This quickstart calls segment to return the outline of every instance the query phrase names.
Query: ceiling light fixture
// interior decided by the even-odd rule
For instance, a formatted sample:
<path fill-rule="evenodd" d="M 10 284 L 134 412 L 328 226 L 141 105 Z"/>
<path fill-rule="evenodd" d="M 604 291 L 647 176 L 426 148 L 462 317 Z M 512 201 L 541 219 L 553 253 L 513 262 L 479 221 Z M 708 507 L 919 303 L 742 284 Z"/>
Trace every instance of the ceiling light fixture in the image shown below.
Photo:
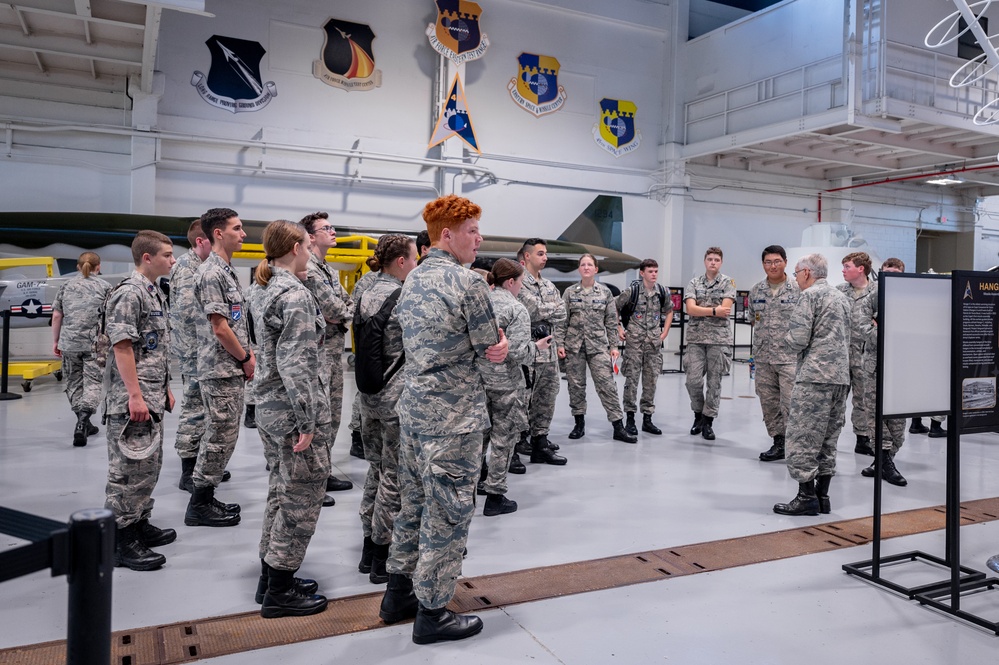
<path fill-rule="evenodd" d="M 948 175 L 942 175 L 929 179 L 925 181 L 926 184 L 941 185 L 951 185 L 962 184 L 966 181 L 960 178 Z"/>

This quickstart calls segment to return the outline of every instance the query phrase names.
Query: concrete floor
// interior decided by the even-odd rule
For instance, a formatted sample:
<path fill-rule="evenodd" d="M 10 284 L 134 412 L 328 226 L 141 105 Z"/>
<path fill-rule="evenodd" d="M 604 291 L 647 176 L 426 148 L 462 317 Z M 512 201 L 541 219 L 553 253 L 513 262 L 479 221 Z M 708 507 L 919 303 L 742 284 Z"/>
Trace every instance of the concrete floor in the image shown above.
<path fill-rule="evenodd" d="M 420 647 L 411 643 L 409 624 L 205 661 L 252 665 L 274 662 L 343 663 L 508 663 L 702 663 L 983 662 L 994 657 L 999 638 L 843 574 L 841 564 L 870 558 L 870 547 L 855 548 L 486 611 L 484 633 L 464 642 Z M 518 513 L 490 518 L 474 518 L 463 573 L 472 576 L 585 560 L 871 515 L 872 481 L 858 474 L 872 459 L 855 455 L 849 423 L 841 436 L 838 472 L 831 489 L 831 516 L 784 518 L 771 512 L 773 503 L 791 498 L 796 490 L 782 463 L 761 463 L 756 456 L 769 445 L 746 365 L 737 364 L 723 383 L 723 400 L 714 443 L 686 434 L 692 420 L 681 374 L 660 377 L 655 420 L 665 433 L 660 438 L 641 433 L 638 445 L 615 442 L 592 387 L 586 437 L 574 442 L 565 438 L 572 425 L 564 382 L 551 434 L 570 463 L 562 468 L 528 464 L 526 476 L 511 476 L 509 497 L 521 504 Z M 219 489 L 220 499 L 242 504 L 243 524 L 229 529 L 188 528 L 182 524 L 188 495 L 175 488 L 180 464 L 172 449 L 177 416 L 167 417 L 167 459 L 155 495 L 154 524 L 178 529 L 178 541 L 158 550 L 167 556 L 167 566 L 156 572 L 114 571 L 114 630 L 250 611 L 259 567 L 256 550 L 267 482 L 257 432 L 244 429 L 229 467 L 234 479 Z M 71 446 L 73 418 L 59 384 L 50 377 L 37 380 L 24 399 L 0 403 L 0 505 L 62 521 L 78 509 L 103 506 L 106 460 L 103 434 L 79 450 Z M 362 542 L 357 509 L 367 463 L 348 456 L 349 434 L 343 425 L 332 458 L 340 476 L 354 480 L 355 490 L 336 493 L 337 506 L 324 510 L 302 570 L 331 598 L 378 591 L 356 568 Z M 0 584 L 0 648 L 66 637 L 66 579 L 40 572 Z M 885 485 L 885 512 L 944 504 L 944 440 L 911 434 L 896 462 L 910 484 L 905 489 Z M 962 500 L 999 495 L 999 438 L 986 433 L 962 438 Z M 962 527 L 962 563 L 983 570 L 986 558 L 999 551 L 999 523 Z M 943 555 L 943 531 L 885 541 L 884 554 L 918 549 Z M 965 606 L 999 621 L 999 594 L 982 594 Z M 0 550 L 23 544 L 0 533 Z M 345 394 L 353 394 L 351 372 Z"/>

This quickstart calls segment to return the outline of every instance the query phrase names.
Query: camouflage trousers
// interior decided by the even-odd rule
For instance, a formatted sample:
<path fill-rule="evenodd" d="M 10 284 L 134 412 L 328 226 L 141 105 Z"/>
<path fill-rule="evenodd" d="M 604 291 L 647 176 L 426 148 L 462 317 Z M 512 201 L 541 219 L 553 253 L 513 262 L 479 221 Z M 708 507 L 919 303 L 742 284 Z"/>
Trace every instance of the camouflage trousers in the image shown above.
<path fill-rule="evenodd" d="M 151 419 L 143 422 L 131 422 L 127 414 L 115 414 L 107 416 L 108 470 L 105 508 L 112 510 L 117 526 L 123 528 L 150 517 L 154 502 L 152 495 L 160 474 L 162 463 L 163 424 L 155 422 Z M 129 439 L 152 437 L 155 443 L 149 456 L 140 460 L 129 458 L 123 453 Z"/>
<path fill-rule="evenodd" d="M 175 448 L 180 458 L 190 458 L 197 457 L 200 443 L 205 431 L 205 407 L 202 395 L 200 382 L 196 373 L 194 374 L 182 374 L 181 378 L 183 387 L 182 404 L 179 419 L 175 444 Z"/>
<path fill-rule="evenodd" d="M 899 419 L 883 419 L 882 438 L 882 449 L 890 451 L 890 455 L 894 456 L 903 445 L 906 432 L 906 419 L 903 418 Z"/>
<path fill-rule="evenodd" d="M 475 432 L 438 437 L 427 436 L 402 428 L 401 433 L 399 463 L 399 481 L 402 501 L 401 508 L 395 522 L 387 569 L 391 573 L 399 573 L 412 577 L 415 594 L 423 607 L 434 609 L 445 607 L 454 595 L 457 577 L 461 574 L 462 557 L 474 508 L 474 499 L 481 460 L 482 432 Z"/>
<path fill-rule="evenodd" d="M 756 362 L 755 367 L 755 386 L 756 394 L 760 400 L 764 421 L 768 434 L 771 438 L 784 435 L 790 407 L 791 397 L 795 382 L 796 366 L 792 364 L 784 364 L 778 365 Z"/>
<path fill-rule="evenodd" d="M 352 405 L 351 416 L 348 427 L 351 432 L 362 432 L 362 425 L 360 401 L 360 397 L 361 393 L 359 391 L 355 393 Z"/>
<path fill-rule="evenodd" d="M 238 436 L 243 408 L 244 390 L 244 380 L 242 376 L 223 379 L 207 379 L 200 382 L 206 418 L 206 428 L 199 444 L 197 460 L 192 477 L 195 487 L 217 487 L 221 483 L 222 475 L 233 453 Z"/>
<path fill-rule="evenodd" d="M 811 383 L 795 383 L 786 431 L 786 458 L 788 471 L 792 479 L 799 483 L 809 482 L 819 475 L 835 475 L 837 444 L 838 437 L 845 423 L 845 409 L 848 386 L 842 385 Z"/>
<path fill-rule="evenodd" d="M 363 442 L 365 459 L 370 465 L 365 481 L 359 512 L 364 536 L 371 537 L 376 544 L 382 545 L 391 544 L 394 522 L 400 510 L 401 502 L 398 476 L 400 425 L 394 406 L 380 412 L 361 406 L 362 427 L 364 432 Z M 354 403 L 362 401 L 361 395 Z"/>
<path fill-rule="evenodd" d="M 491 390 L 487 387 L 487 404 L 492 428 L 486 432 L 483 439 L 483 459 L 487 462 L 488 475 L 483 485 L 488 494 L 506 494 L 508 469 L 519 435 L 527 426 L 526 412 L 524 408 L 523 390 Z"/>
<path fill-rule="evenodd" d="M 65 389 L 72 411 L 76 413 L 85 412 L 96 413 L 100 401 L 103 379 L 102 373 L 91 352 L 64 352 L 62 356 L 62 365 L 66 385 Z"/>
<path fill-rule="evenodd" d="M 876 381 L 872 364 L 865 351 L 855 345 L 851 345 L 850 352 L 850 383 L 852 406 L 851 420 L 854 434 L 858 436 L 874 437 L 874 419 L 876 392 Z"/>
<path fill-rule="evenodd" d="M 656 339 L 651 340 L 647 339 L 637 343 L 630 342 L 625 345 L 621 371 L 625 378 L 625 382 L 623 394 L 623 411 L 630 413 L 636 412 L 636 402 L 638 387 L 639 375 L 641 375 L 642 394 L 639 407 L 642 413 L 652 415 L 655 411 L 654 403 L 658 378 L 662 371 L 662 362 L 661 343 Z"/>
<path fill-rule="evenodd" d="M 286 571 L 294 571 L 300 568 L 310 541 L 315 531 L 325 491 L 325 484 L 330 472 L 327 437 L 328 427 L 317 425 L 312 443 L 309 448 L 297 453 L 292 450 L 298 439 L 298 433 L 274 436 L 258 424 L 258 430 L 263 446 L 265 458 L 270 467 L 267 496 L 258 556 L 273 568 Z"/>
<path fill-rule="evenodd" d="M 691 410 L 712 418 L 717 417 L 721 398 L 721 379 L 729 369 L 731 348 L 727 345 L 715 344 L 689 344 L 686 349 L 684 360 L 684 370 L 686 374 L 686 387 L 690 398 Z M 708 386 L 705 392 L 705 382 Z"/>
<path fill-rule="evenodd" d="M 554 413 L 556 400 L 559 389 L 559 371 L 557 362 L 535 363 L 532 369 L 532 384 L 531 395 L 528 406 L 529 431 L 531 436 L 547 436 Z"/>
<path fill-rule="evenodd" d="M 606 350 L 588 354 L 584 348 L 577 352 L 567 354 L 565 361 L 570 405 L 572 416 L 585 415 L 587 410 L 586 393 L 586 370 L 588 366 L 596 391 L 610 422 L 614 422 L 624 417 L 618 398 L 617 387 L 614 377 L 610 355 Z"/>
<path fill-rule="evenodd" d="M 329 355 L 331 359 L 329 384 L 331 419 L 331 432 L 329 444 L 330 448 L 334 445 L 341 422 L 342 416 L 343 390 L 343 362 L 344 336 L 340 334 L 334 336 L 325 342 L 333 345 Z"/>

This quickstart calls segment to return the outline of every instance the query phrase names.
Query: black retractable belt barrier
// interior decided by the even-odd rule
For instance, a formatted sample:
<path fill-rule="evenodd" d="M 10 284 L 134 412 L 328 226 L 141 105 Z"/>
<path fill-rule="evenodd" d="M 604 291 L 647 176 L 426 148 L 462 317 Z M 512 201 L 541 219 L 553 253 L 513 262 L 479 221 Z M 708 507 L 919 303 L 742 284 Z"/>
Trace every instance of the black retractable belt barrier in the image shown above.
<path fill-rule="evenodd" d="M 11 311 L 5 310 L 0 313 L 2 320 L 2 332 L 3 336 L 2 345 L 2 360 L 0 360 L 0 401 L 12 400 L 22 398 L 22 395 L 8 392 L 9 341 L 10 331 L 10 321 Z"/>

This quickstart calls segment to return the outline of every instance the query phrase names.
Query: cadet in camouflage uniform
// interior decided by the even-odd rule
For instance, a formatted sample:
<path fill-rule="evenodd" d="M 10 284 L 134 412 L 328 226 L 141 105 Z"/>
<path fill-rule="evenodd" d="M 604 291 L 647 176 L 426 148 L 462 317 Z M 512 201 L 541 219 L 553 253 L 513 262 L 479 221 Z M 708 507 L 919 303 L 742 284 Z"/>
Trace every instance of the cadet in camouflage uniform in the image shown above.
<path fill-rule="evenodd" d="M 189 492 L 193 491 L 192 475 L 197 459 L 200 442 L 205 430 L 205 414 L 197 363 L 199 344 L 197 329 L 201 314 L 196 303 L 194 295 L 197 270 L 211 252 L 211 244 L 203 230 L 200 219 L 192 222 L 187 233 L 190 249 L 178 259 L 170 272 L 170 298 L 173 315 L 170 320 L 171 336 L 171 353 L 178 363 L 183 388 L 182 403 L 175 444 L 183 468 L 178 487 Z"/>
<path fill-rule="evenodd" d="M 481 461 L 482 433 L 489 425 L 483 381 L 473 360 L 479 355 L 499 364 L 507 357 L 507 340 L 497 327 L 486 283 L 479 275 L 461 266 L 473 261 L 482 238 L 479 232 L 480 207 L 454 194 L 427 203 L 423 215 L 435 244 L 422 264 L 407 277 L 397 308 L 406 356 L 405 383 L 398 407 L 402 431 L 398 474 L 403 505 L 395 521 L 388 570 L 391 574 L 379 615 L 388 624 L 417 614 L 412 639 L 419 644 L 466 638 L 482 631 L 479 617 L 456 615 L 445 608 L 453 596 L 474 507 L 473 500 Z"/>
<path fill-rule="evenodd" d="M 662 358 L 661 347 L 669 332 L 672 321 L 673 304 L 669 295 L 662 287 L 657 285 L 658 263 L 652 259 L 644 259 L 640 265 L 640 284 L 636 283 L 617 297 L 616 306 L 617 312 L 623 312 L 622 319 L 627 315 L 627 328 L 622 324 L 618 325 L 618 338 L 626 342 L 622 371 L 625 376 L 624 399 L 624 410 L 627 414 L 626 432 L 630 435 L 637 436 L 635 417 L 639 377 L 641 373 L 642 391 L 640 409 L 643 414 L 642 431 L 661 436 L 661 431 L 652 421 L 657 382 L 662 370 Z M 635 299 L 634 311 L 630 310 Z"/>
<path fill-rule="evenodd" d="M 492 288 L 491 299 L 498 326 L 505 331 L 510 350 L 503 364 L 496 364 L 478 356 L 475 362 L 484 382 L 491 425 L 484 438 L 483 453 L 487 475 L 480 485 L 487 498 L 484 507 L 484 516 L 494 516 L 515 512 L 518 506 L 516 502 L 506 498 L 509 466 L 519 435 L 527 426 L 527 413 L 524 398 L 526 391 L 525 370 L 539 347 L 551 345 L 549 339 L 532 342 L 530 331 L 530 319 L 526 309 L 516 298 L 522 286 L 525 271 L 519 263 L 502 257 L 494 263 L 487 280 Z"/>
<path fill-rule="evenodd" d="M 733 335 L 729 316 L 736 297 L 735 282 L 729 277 L 720 273 L 723 257 L 722 250 L 717 247 L 709 247 L 704 256 L 705 274 L 693 278 L 686 287 L 684 298 L 689 319 L 686 335 L 687 346 L 685 360 L 686 384 L 695 418 L 689 434 L 701 434 L 704 439 L 714 440 L 713 422 L 718 413 L 720 403 L 722 378 L 730 366 Z M 705 377 L 707 385 L 706 394 L 704 390 Z"/>
<path fill-rule="evenodd" d="M 252 290 L 250 303 L 255 323 L 255 333 L 260 353 L 253 384 L 258 430 L 270 469 L 269 484 L 259 549 L 262 569 L 257 596 L 263 591 L 261 616 L 265 618 L 309 615 L 324 611 L 328 599 L 315 593 L 319 589 L 313 580 L 295 580 L 294 573 L 300 568 L 318 520 L 326 480 L 329 475 L 329 401 L 316 369 L 321 367 L 324 321 L 315 299 L 297 275 L 305 272 L 310 255 L 310 238 L 301 225 L 282 220 L 267 224 L 262 239 L 267 258 L 258 267 L 255 278 L 259 288 Z"/>
<path fill-rule="evenodd" d="M 321 378 L 326 384 L 330 397 L 330 407 L 332 419 L 329 441 L 331 448 L 335 441 L 341 419 L 343 395 L 343 367 L 342 360 L 347 324 L 353 317 L 354 303 L 339 281 L 339 272 L 326 264 L 326 255 L 329 249 L 336 246 L 336 230 L 330 223 L 326 212 L 317 212 L 304 217 L 301 222 L 312 238 L 312 256 L 308 266 L 306 285 L 314 295 L 327 322 L 324 344 L 325 351 L 321 360 L 321 367 L 329 367 L 329 373 Z M 327 483 L 327 491 L 343 491 L 352 489 L 353 485 L 350 481 L 339 479 L 331 475 Z M 323 505 L 330 506 L 334 503 L 332 497 L 327 497 Z"/>
<path fill-rule="evenodd" d="M 562 343 L 556 334 L 563 329 L 567 317 L 564 303 L 555 285 L 540 274 L 547 262 L 547 247 L 545 241 L 539 238 L 532 238 L 525 241 L 522 251 L 525 261 L 526 274 L 518 297 L 529 313 L 533 337 L 541 324 L 547 325 L 547 332 L 553 336 L 552 345 L 544 350 L 538 349 L 535 354 L 531 379 L 532 384 L 528 407 L 529 430 L 532 462 L 556 465 L 565 465 L 567 459 L 554 453 L 557 448 L 547 439 L 559 389 L 559 374 L 557 349 Z"/>
<path fill-rule="evenodd" d="M 597 392 L 609 420 L 613 425 L 613 439 L 635 444 L 638 438 L 625 431 L 612 365 L 618 357 L 617 340 L 617 312 L 613 295 L 608 287 L 595 281 L 597 270 L 596 259 L 590 254 L 583 254 L 578 263 L 581 281 L 567 288 L 563 294 L 567 317 L 555 334 L 562 343 L 558 348 L 558 356 L 564 359 L 569 392 L 570 407 L 576 423 L 568 438 L 578 439 L 585 435 L 586 391 L 586 370 L 588 365 Z"/>
<path fill-rule="evenodd" d="M 869 255 L 863 252 L 854 252 L 842 258 L 844 284 L 838 285 L 838 289 L 848 297 L 852 304 L 852 315 L 850 329 L 850 385 L 852 393 L 852 407 L 851 420 L 857 440 L 855 452 L 860 454 L 874 455 L 870 440 L 873 435 L 876 381 L 874 375 L 876 368 L 876 329 L 873 322 L 877 315 L 877 282 L 869 279 L 872 268 Z"/>
<path fill-rule="evenodd" d="M 779 503 L 773 506 L 774 512 L 787 515 L 808 515 L 827 514 L 831 510 L 828 492 L 831 479 L 835 472 L 838 437 L 845 422 L 845 405 L 849 384 L 849 348 L 850 302 L 842 293 L 827 283 L 828 265 L 823 255 L 811 254 L 799 259 L 794 275 L 801 292 L 792 316 L 787 342 L 798 354 L 798 366 L 786 430 L 786 457 L 789 474 L 799 485 L 798 494 L 788 503 Z"/>
<path fill-rule="evenodd" d="M 140 231 L 130 245 L 136 269 L 110 293 L 105 311 L 105 330 L 113 351 L 108 358 L 105 404 L 109 464 L 105 507 L 114 513 L 117 529 L 115 565 L 141 571 L 157 569 L 165 563 L 165 557 L 148 548 L 174 542 L 177 533 L 171 529 L 162 530 L 148 523 L 154 503 L 152 494 L 160 473 L 163 455 L 163 414 L 173 409 L 174 399 L 169 386 L 169 339 L 166 298 L 155 282 L 167 274 L 174 262 L 172 243 L 168 237 L 155 231 Z"/>
<path fill-rule="evenodd" d="M 365 459 L 364 447 L 362 434 L 359 393 L 355 391 L 354 399 L 352 401 L 351 417 L 348 427 L 351 433 L 351 446 L 349 454 L 354 457 L 361 459 Z M 377 276 L 377 273 L 369 270 L 356 282 L 350 295 L 356 310 L 361 297 Z M 370 572 L 370 555 L 368 569 L 360 572 Z"/>
<path fill-rule="evenodd" d="M 381 584 L 388 580 L 386 566 L 395 518 L 401 506 L 398 478 L 400 424 L 396 407 L 402 390 L 405 357 L 403 352 L 402 331 L 394 307 L 382 333 L 382 366 L 394 374 L 377 394 L 358 393 L 355 403 L 360 405 L 364 443 L 364 458 L 370 463 L 359 511 L 364 539 L 359 571 L 368 573 L 371 583 Z M 389 234 L 380 237 L 374 255 L 367 260 L 372 278 L 367 280 L 355 307 L 361 320 L 366 320 L 377 314 L 394 293 L 397 297 L 407 276 L 417 265 L 416 243 L 407 235 Z"/>
<path fill-rule="evenodd" d="M 52 307 L 53 354 L 62 359 L 62 367 L 65 375 L 67 396 L 77 419 L 74 431 L 73 446 L 86 446 L 88 436 L 98 434 L 98 429 L 89 419 L 96 411 L 100 398 L 102 378 L 101 369 L 95 361 L 93 354 L 94 339 L 99 325 L 99 314 L 111 285 L 97 276 L 100 272 L 100 257 L 94 252 L 85 252 L 78 258 L 77 267 L 81 274 L 65 283 L 58 292 Z"/>
<path fill-rule="evenodd" d="M 215 489 L 222 480 L 225 468 L 233 452 L 239 432 L 243 406 L 245 382 L 253 377 L 256 360 L 249 343 L 242 290 L 231 264 L 232 254 L 240 249 L 245 235 L 237 212 L 226 208 L 214 208 L 201 216 L 202 228 L 212 243 L 212 252 L 197 270 L 195 281 L 195 300 L 198 313 L 198 371 L 206 418 L 205 432 L 199 444 L 198 455 L 192 477 L 193 491 L 185 516 L 185 525 L 219 527 L 236 525 L 240 521 L 238 504 L 223 504 L 215 499 Z"/>
<path fill-rule="evenodd" d="M 894 462 L 895 455 L 904 443 L 906 420 L 902 418 L 883 419 L 882 440 L 882 478 L 887 482 L 894 485 L 903 487 L 907 485 L 907 481 L 897 468 Z M 881 272 L 904 272 L 905 268 L 904 262 L 897 258 L 890 258 L 885 260 L 881 267 Z M 861 474 L 866 477 L 874 477 L 876 473 L 876 460 L 868 467 L 862 470 Z M 876 375 L 871 380 L 875 383 L 871 390 L 876 392 Z M 873 354 L 876 373 L 876 350 Z M 875 325 L 875 342 L 877 338 Z"/>
<path fill-rule="evenodd" d="M 772 245 L 763 249 L 762 260 L 767 277 L 752 287 L 749 296 L 748 317 L 753 328 L 753 358 L 755 365 L 755 384 L 768 434 L 773 439 L 771 448 L 758 456 L 763 461 L 783 460 L 785 456 L 785 431 L 796 370 L 797 354 L 787 343 L 786 339 L 791 317 L 800 292 L 796 282 L 786 276 L 786 251 L 782 246 Z"/>

